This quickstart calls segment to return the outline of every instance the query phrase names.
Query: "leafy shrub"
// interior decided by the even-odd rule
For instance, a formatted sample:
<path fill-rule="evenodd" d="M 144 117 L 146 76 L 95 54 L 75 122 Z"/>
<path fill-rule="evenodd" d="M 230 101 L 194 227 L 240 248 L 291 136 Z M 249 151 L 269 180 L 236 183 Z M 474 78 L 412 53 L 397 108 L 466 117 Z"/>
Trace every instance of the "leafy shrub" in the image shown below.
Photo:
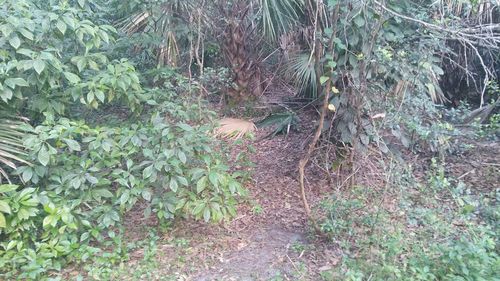
<path fill-rule="evenodd" d="M 40 248 L 39 241 L 49 239 L 58 250 L 45 258 L 43 263 L 32 269 L 21 267 L 26 275 L 50 269 L 57 269 L 56 265 L 47 265 L 49 259 L 68 255 L 71 251 L 94 239 L 98 241 L 104 239 L 103 233 L 121 222 L 123 215 L 140 201 L 147 201 L 146 215 L 153 213 L 160 219 L 171 219 L 178 215 L 189 215 L 209 221 L 218 221 L 235 214 L 236 195 L 243 193 L 243 189 L 236 179 L 228 173 L 228 168 L 223 161 L 223 151 L 218 151 L 209 135 L 211 126 L 193 126 L 183 123 L 168 124 L 161 116 L 155 115 L 147 122 L 118 128 L 102 127 L 91 128 L 83 122 L 72 121 L 65 118 L 56 119 L 49 116 L 45 122 L 33 130 L 37 134 L 26 138 L 25 145 L 30 149 L 33 166 L 24 166 L 16 170 L 26 184 L 18 193 L 13 193 L 7 197 L 7 205 L 16 210 L 12 214 L 6 213 L 6 227 L 2 233 L 3 255 L 15 255 L 10 259 L 4 259 L 3 270 L 15 269 L 24 264 L 11 250 L 15 242 L 21 249 L 32 250 L 45 254 L 45 248 Z M 14 208 L 12 204 L 19 204 L 30 208 Z"/>
<path fill-rule="evenodd" d="M 5 39 L 0 42 L 0 99 L 18 108 L 32 112 L 47 112 L 63 114 L 74 101 L 96 108 L 100 104 L 117 99 L 124 101 L 133 110 L 137 110 L 141 99 L 139 79 L 132 65 L 123 59 L 109 61 L 103 48 L 112 43 L 115 29 L 109 25 L 96 23 L 92 20 L 93 14 L 84 1 L 78 1 L 81 5 L 75 6 L 65 1 L 23 1 L 3 0 L 0 12 L 0 30 Z"/>
<path fill-rule="evenodd" d="M 162 68 L 154 71 L 152 83 L 137 73 L 134 66 L 127 59 L 114 54 L 115 59 L 109 59 L 108 51 L 113 49 L 115 31 L 95 10 L 97 3 L 85 1 L 22 1 L 4 0 L 0 9 L 0 30 L 5 40 L 0 39 L 0 99 L 10 110 L 26 113 L 32 120 L 32 134 L 25 137 L 23 145 L 28 155 L 24 166 L 17 165 L 14 173 L 20 177 L 14 185 L 0 185 L 0 280 L 16 279 L 43 280 L 49 273 L 60 270 L 65 263 L 96 259 L 112 263 L 118 261 L 123 253 L 122 221 L 127 211 L 144 206 L 145 216 L 155 215 L 161 223 L 176 217 L 192 217 L 206 221 L 219 222 L 235 214 L 236 199 L 245 192 L 238 179 L 239 174 L 229 171 L 225 148 L 212 137 L 213 126 L 211 120 L 213 115 L 186 93 L 197 85 L 174 70 Z M 103 245 L 119 249 L 116 253 L 107 253 L 99 248 Z M 108 120 L 117 117 L 118 121 L 113 126 Z M 146 88 L 144 84 L 157 86 L 161 88 Z M 120 116 L 120 110 L 126 111 L 126 117 Z"/>

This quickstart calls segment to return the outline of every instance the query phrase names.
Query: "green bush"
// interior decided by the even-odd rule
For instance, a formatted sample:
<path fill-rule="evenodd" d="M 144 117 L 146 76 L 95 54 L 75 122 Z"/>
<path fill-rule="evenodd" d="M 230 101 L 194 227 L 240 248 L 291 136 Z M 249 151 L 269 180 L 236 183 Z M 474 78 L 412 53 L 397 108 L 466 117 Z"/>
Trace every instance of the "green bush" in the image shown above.
<path fill-rule="evenodd" d="M 212 113 L 204 109 L 201 104 L 189 95 L 188 90 L 195 89 L 197 84 L 171 69 L 157 69 L 151 78 L 141 77 L 130 62 L 118 54 L 108 55 L 113 51 L 115 30 L 96 11 L 99 2 L 77 1 L 26 1 L 2 0 L 0 11 L 0 31 L 4 37 L 0 41 L 0 100 L 12 111 L 20 112 L 31 119 L 32 128 L 26 128 L 31 132 L 24 140 L 27 164 L 16 168 L 13 179 L 14 185 L 0 185 L 0 280 L 17 279 L 42 280 L 68 262 L 82 262 L 91 259 L 103 259 L 112 264 L 122 257 L 104 252 L 101 246 L 122 248 L 122 221 L 128 210 L 144 206 L 144 216 L 155 215 L 161 224 L 180 216 L 217 222 L 235 215 L 236 198 L 244 193 L 238 174 L 229 170 L 227 154 L 222 145 L 212 137 Z M 142 84 L 153 84 L 161 88 L 146 88 Z"/>
<path fill-rule="evenodd" d="M 217 151 L 208 133 L 210 126 L 193 126 L 183 123 L 170 125 L 156 115 L 150 122 L 118 128 L 101 127 L 91 128 L 83 123 L 61 118 L 57 120 L 49 118 L 33 130 L 36 134 L 26 139 L 25 144 L 31 151 L 32 166 L 22 166 L 17 172 L 26 184 L 16 192 L 13 186 L 3 186 L 6 190 L 2 203 L 6 224 L 0 232 L 2 239 L 0 254 L 3 258 L 2 271 L 22 269 L 23 276 L 34 278 L 41 272 L 50 269 L 57 269 L 61 266 L 51 260 L 68 254 L 91 241 L 103 241 L 103 233 L 120 223 L 125 212 L 141 201 L 147 202 L 146 215 L 153 213 L 160 219 L 171 219 L 178 215 L 189 215 L 207 221 L 219 221 L 235 214 L 235 196 L 243 193 L 242 187 L 228 171 L 228 167 L 223 164 L 223 152 Z M 25 261 L 32 260 L 26 256 L 30 253 L 43 256 L 40 260 L 31 261 L 29 269 Z"/>
<path fill-rule="evenodd" d="M 139 80 L 133 66 L 124 59 L 110 61 L 105 51 L 112 43 L 116 31 L 112 26 L 93 22 L 94 14 L 84 1 L 79 1 L 80 5 L 72 5 L 66 1 L 23 1 L 3 0 L 0 12 L 0 30 L 5 39 L 0 42 L 0 100 L 29 114 L 47 112 L 62 114 L 67 113 L 68 107 L 76 101 L 94 108 L 103 103 L 118 99 L 125 102 L 133 110 L 137 110 L 141 101 L 141 94 Z"/>

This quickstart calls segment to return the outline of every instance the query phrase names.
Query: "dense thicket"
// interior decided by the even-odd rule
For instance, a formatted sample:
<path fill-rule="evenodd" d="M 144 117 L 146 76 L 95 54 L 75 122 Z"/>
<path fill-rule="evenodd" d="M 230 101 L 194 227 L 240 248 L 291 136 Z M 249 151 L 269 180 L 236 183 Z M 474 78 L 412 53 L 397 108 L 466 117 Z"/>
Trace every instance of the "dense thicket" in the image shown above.
<path fill-rule="evenodd" d="M 122 220 L 128 210 L 141 208 L 146 216 L 155 215 L 162 224 L 180 216 L 218 222 L 235 215 L 238 196 L 246 194 L 241 184 L 246 175 L 229 168 L 226 147 L 213 137 L 214 113 L 207 109 L 205 97 L 218 93 L 228 108 L 251 107 L 261 97 L 285 83 L 305 103 L 298 111 L 317 105 L 320 113 L 316 135 L 300 165 L 303 171 L 319 141 L 340 146 L 353 172 L 359 169 L 359 160 L 372 148 L 392 157 L 402 150 L 442 152 L 449 148 L 448 138 L 455 133 L 442 119 L 437 104 L 455 105 L 468 100 L 480 108 L 468 120 L 478 117 L 484 122 L 497 112 L 500 27 L 500 10 L 496 1 L 379 1 L 307 0 L 197 1 L 0 0 L 0 227 L 0 278 L 39 280 L 52 271 L 58 271 L 69 261 L 85 261 L 101 252 L 99 241 L 115 241 L 122 231 Z M 289 107 L 286 112 L 274 115 L 267 123 L 276 125 L 284 133 L 297 119 Z M 490 245 L 485 245 L 484 263 L 495 263 Z M 494 273 L 482 268 L 476 276 L 486 278 Z M 327 163 L 338 160 L 333 159 L 325 152 Z"/>

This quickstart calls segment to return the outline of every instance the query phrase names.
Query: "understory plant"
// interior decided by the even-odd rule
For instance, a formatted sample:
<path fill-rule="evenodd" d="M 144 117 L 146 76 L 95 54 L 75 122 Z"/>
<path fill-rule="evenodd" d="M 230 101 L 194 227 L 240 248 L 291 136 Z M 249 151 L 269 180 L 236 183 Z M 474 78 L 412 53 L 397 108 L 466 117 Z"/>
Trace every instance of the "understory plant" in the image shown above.
<path fill-rule="evenodd" d="M 433 160 L 427 181 L 420 183 L 415 182 L 409 171 L 396 171 L 390 186 L 383 190 L 372 188 L 358 187 L 348 192 L 325 201 L 322 206 L 325 215 L 321 225 L 322 229 L 342 251 L 342 258 L 337 268 L 321 273 L 324 280 L 496 280 L 500 264 L 497 246 L 498 242 L 498 226 L 486 217 L 497 207 L 495 201 L 498 196 L 498 190 L 491 193 L 479 195 L 473 188 L 444 176 L 443 167 L 438 161 Z"/>
<path fill-rule="evenodd" d="M 45 280 L 51 275 L 56 275 L 69 262 L 77 263 L 100 258 L 112 263 L 118 262 L 121 257 L 106 253 L 106 248 L 122 249 L 124 220 L 129 210 L 142 210 L 146 218 L 154 215 L 160 224 L 179 218 L 191 217 L 209 222 L 219 222 L 235 215 L 237 198 L 245 193 L 237 174 L 229 170 L 226 148 L 213 137 L 212 113 L 190 93 L 199 90 L 195 82 L 171 68 L 157 68 L 153 77 L 142 76 L 124 54 L 115 52 L 115 39 L 118 34 L 106 18 L 99 1 L 23 1 L 1 0 L 0 5 L 0 48 L 0 100 L 2 113 L 14 112 L 30 119 L 29 134 L 18 134 L 13 130 L 6 139 L 5 132 L 0 132 L 0 141 L 7 140 L 14 150 L 1 143 L 0 157 L 4 157 L 6 148 L 14 153 L 15 166 L 0 158 L 0 170 L 2 174 L 9 173 L 10 185 L 0 185 L 0 280 Z M 6 164 L 10 169 L 3 169 Z"/>

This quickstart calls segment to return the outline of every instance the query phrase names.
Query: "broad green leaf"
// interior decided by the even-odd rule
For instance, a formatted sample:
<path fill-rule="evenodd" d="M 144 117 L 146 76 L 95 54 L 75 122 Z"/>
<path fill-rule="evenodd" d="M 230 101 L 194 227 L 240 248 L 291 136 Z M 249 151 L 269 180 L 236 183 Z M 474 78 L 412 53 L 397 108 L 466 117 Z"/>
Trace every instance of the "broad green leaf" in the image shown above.
<path fill-rule="evenodd" d="M 29 49 L 22 48 L 15 51 L 19 54 L 21 54 L 29 58 L 33 58 L 32 57 L 34 53 L 33 51 Z"/>
<path fill-rule="evenodd" d="M 207 206 L 208 207 L 205 207 L 203 214 L 204 220 L 205 222 L 209 222 L 211 213 L 210 210 L 211 209 Z"/>
<path fill-rule="evenodd" d="M 179 123 L 181 124 L 176 125 L 180 128 L 188 132 L 193 131 L 193 127 L 189 125 L 184 123 Z"/>
<path fill-rule="evenodd" d="M 109 43 L 109 37 L 107 33 L 108 32 L 102 31 L 99 33 L 101 38 L 105 43 Z"/>
<path fill-rule="evenodd" d="M 209 179 L 213 186 L 218 187 L 219 179 L 219 178 L 218 174 L 214 172 L 210 172 L 209 175 Z"/>
<path fill-rule="evenodd" d="M 43 166 L 47 166 L 50 160 L 50 156 L 46 146 L 45 144 L 43 145 L 42 145 L 38 153 L 38 160 Z"/>
<path fill-rule="evenodd" d="M 385 32 L 384 35 L 386 39 L 386 40 L 391 41 L 395 41 L 396 39 L 396 37 L 394 33 L 390 32 Z"/>
<path fill-rule="evenodd" d="M 2 100 L 6 102 L 10 100 L 13 96 L 13 91 L 11 89 L 5 88 L 0 94 L 0 98 L 2 98 Z"/>
<path fill-rule="evenodd" d="M 432 67 L 434 71 L 436 74 L 437 75 L 439 76 L 444 75 L 444 70 L 440 67 L 436 65 L 432 65 L 434 66 Z"/>
<path fill-rule="evenodd" d="M 88 60 L 88 64 L 90 68 L 94 70 L 99 71 L 100 69 L 99 65 L 94 61 L 92 60 Z"/>
<path fill-rule="evenodd" d="M 187 161 L 187 158 L 184 152 L 183 151 L 179 151 L 178 154 L 179 159 L 184 165 Z"/>
<path fill-rule="evenodd" d="M 17 185 L 3 184 L 5 185 L 0 185 L 0 193 L 4 193 L 14 191 L 19 187 Z"/>
<path fill-rule="evenodd" d="M 41 73 L 45 68 L 45 62 L 43 60 L 37 59 L 39 60 L 34 60 L 33 63 L 33 67 L 38 74 L 40 75 Z"/>
<path fill-rule="evenodd" d="M 73 178 L 70 182 L 70 186 L 71 186 L 75 189 L 79 189 L 81 187 L 82 183 L 82 181 L 78 175 L 77 177 Z"/>
<path fill-rule="evenodd" d="M 177 192 L 178 188 L 178 184 L 176 180 L 174 179 L 176 178 L 171 178 L 169 186 L 170 188 L 173 192 Z"/>
<path fill-rule="evenodd" d="M 321 76 L 320 78 L 320 82 L 321 84 L 325 84 L 329 79 L 329 77 L 325 76 Z"/>
<path fill-rule="evenodd" d="M 347 46 L 344 44 L 342 42 L 339 38 L 335 38 L 334 41 L 337 47 L 342 50 L 347 50 Z M 342 64 L 344 63 L 339 63 Z M 339 59 L 338 61 L 340 61 Z"/>
<path fill-rule="evenodd" d="M 21 42 L 18 36 L 16 35 L 14 36 L 9 39 L 9 43 L 14 49 L 18 49 L 21 43 Z"/>
<path fill-rule="evenodd" d="M 34 198 L 30 198 L 30 199 L 25 200 L 20 203 L 25 206 L 29 206 L 33 207 L 38 205 L 39 203 L 38 199 Z"/>
<path fill-rule="evenodd" d="M 149 189 L 144 189 L 142 192 L 142 196 L 144 200 L 149 201 L 150 201 L 152 197 L 151 190 Z"/>
<path fill-rule="evenodd" d="M 64 22 L 68 25 L 69 28 L 74 30 L 75 28 L 75 20 L 71 17 L 66 15 L 65 14 L 62 18 Z"/>
<path fill-rule="evenodd" d="M 81 151 L 81 149 L 80 145 L 77 141 L 70 139 L 64 139 L 64 141 L 72 151 Z"/>
<path fill-rule="evenodd" d="M 89 237 L 90 233 L 89 235 L 89 232 L 86 232 L 82 234 L 80 238 L 80 242 L 86 241 Z"/>
<path fill-rule="evenodd" d="M 1 212 L 0 215 L 0 228 L 5 228 L 6 226 L 6 220 L 3 214 Z"/>
<path fill-rule="evenodd" d="M 91 174 L 86 173 L 85 175 L 85 179 L 92 184 L 94 184 L 94 185 L 98 183 L 99 181 L 96 177 L 89 175 Z"/>
<path fill-rule="evenodd" d="M 188 186 L 188 182 L 186 178 L 185 177 L 177 176 L 177 179 L 181 185 L 186 186 Z"/>
<path fill-rule="evenodd" d="M 0 212 L 3 213 L 11 214 L 11 209 L 7 202 L 2 200 L 0 200 Z"/>
<path fill-rule="evenodd" d="M 93 193 L 94 193 L 100 196 L 100 197 L 111 198 L 113 197 L 113 194 L 107 189 L 96 189 L 98 190 L 94 190 Z"/>
<path fill-rule="evenodd" d="M 36 190 L 33 188 L 23 188 L 18 195 L 18 198 L 21 198 L 21 200 L 25 200 L 31 197 L 33 192 Z"/>
<path fill-rule="evenodd" d="M 128 201 L 130 197 L 130 191 L 126 190 L 122 195 L 120 198 L 120 204 L 123 205 L 128 202 Z"/>
<path fill-rule="evenodd" d="M 28 182 L 32 178 L 33 174 L 33 169 L 31 167 L 27 167 L 23 172 L 22 174 L 22 178 L 24 182 Z"/>
<path fill-rule="evenodd" d="M 193 208 L 192 213 L 192 214 L 196 216 L 200 214 L 204 209 L 206 205 L 204 202 L 198 202 L 196 206 Z"/>
<path fill-rule="evenodd" d="M 17 85 L 18 86 L 24 87 L 29 86 L 28 82 L 22 78 L 7 78 L 4 83 L 12 89 L 15 89 Z"/>
<path fill-rule="evenodd" d="M 98 90 L 94 92 L 95 94 L 95 95 L 99 101 L 104 102 L 105 100 L 105 96 L 103 92 L 99 90 Z"/>
<path fill-rule="evenodd" d="M 94 98 L 95 96 L 93 91 L 89 91 L 87 95 L 87 103 L 90 104 L 94 101 Z"/>
<path fill-rule="evenodd" d="M 24 37 L 27 39 L 32 40 L 34 39 L 34 37 L 33 33 L 28 30 L 24 28 L 21 28 L 19 31 L 23 36 Z"/>
<path fill-rule="evenodd" d="M 337 65 L 337 63 L 335 61 L 331 60 L 329 60 L 328 63 L 327 63 L 330 68 L 334 69 Z"/>
<path fill-rule="evenodd" d="M 46 227 L 50 225 L 55 226 L 57 223 L 57 217 L 56 217 L 53 215 L 49 215 L 45 217 L 43 221 L 43 227 Z"/>
<path fill-rule="evenodd" d="M 70 72 L 64 72 L 64 75 L 69 82 L 73 84 L 75 84 L 79 82 L 80 82 L 80 77 L 75 74 L 74 74 Z"/>
<path fill-rule="evenodd" d="M 198 180 L 197 185 L 196 191 L 197 193 L 201 193 L 207 186 L 207 178 L 208 177 L 204 176 L 202 177 Z"/>
<path fill-rule="evenodd" d="M 363 27 L 365 24 L 365 20 L 362 15 L 360 15 L 354 18 L 354 23 L 359 27 Z"/>
<path fill-rule="evenodd" d="M 64 35 L 67 28 L 66 23 L 65 24 L 62 20 L 58 20 L 56 24 L 57 29 Z"/>
<path fill-rule="evenodd" d="M 151 176 L 153 172 L 153 168 L 154 168 L 152 165 L 147 167 L 143 170 L 143 179 L 147 179 L 147 178 L 151 177 Z"/>
<path fill-rule="evenodd" d="M 234 194 L 235 193 L 240 189 L 240 184 L 237 182 L 233 180 L 231 181 L 230 182 L 228 186 L 230 191 L 230 192 Z"/>
<path fill-rule="evenodd" d="M 29 219 L 29 217 L 33 215 L 33 216 L 36 215 L 30 212 L 25 208 L 21 208 L 18 212 L 17 215 L 18 219 L 23 220 Z"/>
<path fill-rule="evenodd" d="M 72 64 L 73 63 L 76 64 L 77 67 L 79 72 L 82 72 L 84 69 L 86 65 L 86 59 L 83 57 L 75 57 L 71 59 Z"/>
<path fill-rule="evenodd" d="M 8 251 L 12 249 L 17 245 L 19 244 L 17 243 L 19 242 L 15 240 L 11 240 L 7 245 L 6 249 L 4 250 Z M 22 244 L 22 242 L 19 243 L 20 244 Z"/>

